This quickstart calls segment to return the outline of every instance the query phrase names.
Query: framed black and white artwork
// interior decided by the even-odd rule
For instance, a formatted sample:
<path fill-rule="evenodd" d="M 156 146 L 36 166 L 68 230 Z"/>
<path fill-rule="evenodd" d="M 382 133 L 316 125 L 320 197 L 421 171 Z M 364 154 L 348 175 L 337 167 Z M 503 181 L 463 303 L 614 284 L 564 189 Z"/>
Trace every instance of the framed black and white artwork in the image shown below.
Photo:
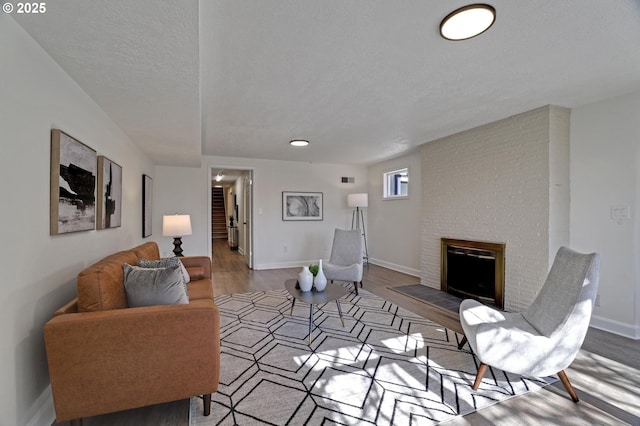
<path fill-rule="evenodd" d="M 96 217 L 96 190 L 97 156 L 96 151 L 58 129 L 52 129 L 51 136 L 50 204 L 50 234 L 54 235 L 95 229 Z"/>
<path fill-rule="evenodd" d="M 142 184 L 143 188 L 142 195 L 142 238 L 148 237 L 152 235 L 152 196 L 153 192 L 152 183 L 152 179 L 150 176 L 142 174 Z"/>
<path fill-rule="evenodd" d="M 97 218 L 96 225 L 97 229 L 105 229 L 119 227 L 121 226 L 122 205 L 122 167 L 107 158 L 103 156 L 98 156 L 98 188 L 97 211 Z"/>
<path fill-rule="evenodd" d="M 282 221 L 310 221 L 323 220 L 323 192 L 290 192 L 282 191 Z"/>

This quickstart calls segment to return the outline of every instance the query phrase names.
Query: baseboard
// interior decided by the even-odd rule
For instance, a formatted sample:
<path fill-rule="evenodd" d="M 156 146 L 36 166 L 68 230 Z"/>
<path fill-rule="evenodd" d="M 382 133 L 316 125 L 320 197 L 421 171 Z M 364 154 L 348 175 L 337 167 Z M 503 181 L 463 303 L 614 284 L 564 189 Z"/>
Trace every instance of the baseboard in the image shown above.
<path fill-rule="evenodd" d="M 53 404 L 53 402 L 50 384 L 37 399 L 33 406 L 37 408 L 35 412 L 31 417 L 26 424 L 28 426 L 33 426 L 52 425 L 55 421 L 55 410 Z"/>
<path fill-rule="evenodd" d="M 399 272 L 416 277 L 420 277 L 420 270 L 400 265 L 373 258 L 369 258 L 369 263 Z"/>
<path fill-rule="evenodd" d="M 254 265 L 254 269 L 259 270 L 279 269 L 288 268 L 300 268 L 303 266 L 307 266 L 311 264 L 317 264 L 319 260 L 304 260 L 302 261 L 279 262 L 269 263 L 265 263 Z M 419 270 L 396 264 L 384 261 L 378 259 L 370 258 L 369 263 L 399 272 L 416 277 L 420 277 L 420 272 Z"/>
<path fill-rule="evenodd" d="M 590 326 L 598 329 L 616 334 L 636 340 L 640 339 L 640 326 L 636 326 L 602 317 L 592 315 L 591 319 Z"/>
<path fill-rule="evenodd" d="M 303 266 L 307 266 L 311 264 L 317 264 L 319 260 L 312 260 L 294 261 L 286 262 L 264 263 L 254 265 L 254 269 L 259 270 L 279 269 L 292 268 L 300 268 Z"/>

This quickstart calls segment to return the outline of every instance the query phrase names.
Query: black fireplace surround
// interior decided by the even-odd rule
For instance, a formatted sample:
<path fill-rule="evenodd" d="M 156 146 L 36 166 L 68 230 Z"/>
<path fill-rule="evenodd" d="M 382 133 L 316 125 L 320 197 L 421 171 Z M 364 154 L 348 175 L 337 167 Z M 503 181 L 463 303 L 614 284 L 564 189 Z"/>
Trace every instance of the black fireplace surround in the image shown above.
<path fill-rule="evenodd" d="M 463 298 L 472 298 L 501 309 L 504 305 L 504 261 L 505 243 L 496 243 L 442 238 L 441 249 L 441 290 Z"/>

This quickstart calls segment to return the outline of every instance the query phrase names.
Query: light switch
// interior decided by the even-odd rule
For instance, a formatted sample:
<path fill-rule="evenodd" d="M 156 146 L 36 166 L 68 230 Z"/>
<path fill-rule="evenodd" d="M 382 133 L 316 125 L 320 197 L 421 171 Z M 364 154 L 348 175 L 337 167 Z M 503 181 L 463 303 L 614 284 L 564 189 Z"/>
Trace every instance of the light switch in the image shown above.
<path fill-rule="evenodd" d="M 263 209 L 262 208 L 258 208 L 257 210 L 257 214 L 260 215 L 264 214 L 263 213 Z"/>
<path fill-rule="evenodd" d="M 630 218 L 630 206 L 626 205 L 612 205 L 611 208 L 611 219 L 614 220 L 618 221 L 625 220 L 629 220 Z"/>

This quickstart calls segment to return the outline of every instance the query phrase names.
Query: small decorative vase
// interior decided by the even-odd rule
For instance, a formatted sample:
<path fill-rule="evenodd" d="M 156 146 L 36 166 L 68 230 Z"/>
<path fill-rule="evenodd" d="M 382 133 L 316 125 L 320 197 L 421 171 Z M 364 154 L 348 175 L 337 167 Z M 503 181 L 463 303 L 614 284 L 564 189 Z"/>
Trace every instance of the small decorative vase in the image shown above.
<path fill-rule="evenodd" d="M 313 285 L 313 274 L 309 271 L 308 266 L 303 266 L 303 270 L 299 273 L 298 280 L 301 291 L 306 292 L 311 290 Z"/>
<path fill-rule="evenodd" d="M 319 267 L 318 272 L 314 280 L 314 285 L 317 291 L 324 291 L 325 288 L 327 283 L 327 280 L 323 272 L 322 265 L 322 259 L 320 259 L 319 262 Z"/>

